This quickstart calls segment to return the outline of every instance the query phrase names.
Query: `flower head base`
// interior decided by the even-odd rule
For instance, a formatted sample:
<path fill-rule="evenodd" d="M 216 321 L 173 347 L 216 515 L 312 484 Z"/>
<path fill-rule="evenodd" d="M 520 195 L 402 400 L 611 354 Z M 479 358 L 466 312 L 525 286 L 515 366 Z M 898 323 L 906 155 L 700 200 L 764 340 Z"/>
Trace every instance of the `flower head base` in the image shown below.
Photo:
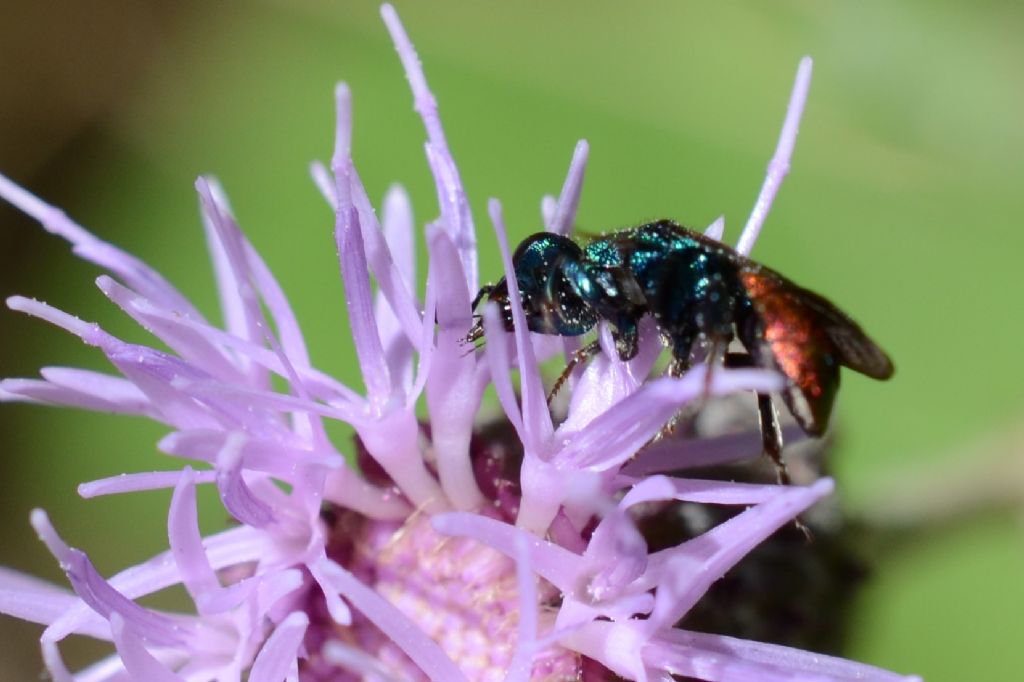
<path fill-rule="evenodd" d="M 166 454 L 192 461 L 180 471 L 126 474 L 80 486 L 83 498 L 169 487 L 168 551 L 108 579 L 100 576 L 84 553 L 67 545 L 40 510 L 32 515 L 32 524 L 66 573 L 74 594 L 7 572 L 0 573 L 0 611 L 47 625 L 41 640 L 45 664 L 55 680 L 435 680 L 653 680 L 681 674 L 706 680 L 903 679 L 871 667 L 798 651 L 673 628 L 713 583 L 751 549 L 833 490 L 829 478 L 801 488 L 677 478 L 661 472 L 749 457 L 753 439 L 725 449 L 692 443 L 640 450 L 682 406 L 706 394 L 779 390 L 782 379 L 766 370 L 718 370 L 709 380 L 702 365 L 680 378 L 647 379 L 661 347 L 648 333 L 639 356 L 625 364 L 611 351 L 596 358 L 576 382 L 566 418 L 556 425 L 547 406 L 536 363 L 562 347 L 558 340 L 529 335 L 515 286 L 509 294 L 516 332 L 506 335 L 494 308 L 483 311 L 486 349 L 469 354 L 463 340 L 472 323 L 471 295 L 477 288 L 476 227 L 419 61 L 393 9 L 383 9 L 427 131 L 426 155 L 437 186 L 441 216 L 425 230 L 431 263 L 422 297 L 417 294 L 411 211 L 401 188 L 388 193 L 379 222 L 351 158 L 351 94 L 343 84 L 337 88 L 337 138 L 330 167 L 315 163 L 312 176 L 330 204 L 355 347 L 367 390 L 364 397 L 314 368 L 287 299 L 258 253 L 244 237 L 217 182 L 202 177 L 196 184 L 226 321 L 224 330 L 213 325 L 160 275 L 138 260 L 101 240 L 0 175 L 0 194 L 114 276 L 100 276 L 98 286 L 118 306 L 170 348 L 171 353 L 125 342 L 100 328 L 37 301 L 14 296 L 8 307 L 55 324 L 103 352 L 121 376 L 64 368 L 44 368 L 41 380 L 10 379 L 0 383 L 0 398 L 144 415 L 172 429 L 159 445 Z M 651 552 L 636 516 L 646 505 L 684 503 L 738 506 L 742 511 L 697 537 Z M 810 60 L 803 60 L 776 158 L 739 248 L 748 252 L 786 169 L 810 75 Z M 589 149 L 579 142 L 560 196 L 543 202 L 546 229 L 565 235 L 573 223 Z M 116 653 L 74 676 L 65 668 L 57 644 L 72 633 L 111 641 Z M 195 487 L 212 483 L 236 525 L 209 538 L 199 535 Z M 194 613 L 170 614 L 142 607 L 135 600 L 180 583 L 194 601 Z M 343 420 L 358 433 L 359 468 L 327 439 L 325 420 Z M 496 389 L 508 422 L 483 428 L 474 421 L 486 385 Z M 509 280 L 514 281 L 500 204 L 488 204 Z M 424 397 L 430 418 L 421 424 L 414 409 Z M 721 220 L 708 233 L 721 237 Z M 274 376 L 288 385 L 274 391 Z"/>

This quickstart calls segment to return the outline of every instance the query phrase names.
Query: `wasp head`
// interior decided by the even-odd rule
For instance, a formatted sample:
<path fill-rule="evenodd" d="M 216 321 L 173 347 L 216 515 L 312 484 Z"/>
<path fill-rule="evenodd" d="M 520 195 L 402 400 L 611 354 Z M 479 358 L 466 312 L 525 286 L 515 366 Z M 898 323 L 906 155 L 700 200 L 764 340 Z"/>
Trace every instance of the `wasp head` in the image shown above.
<path fill-rule="evenodd" d="M 597 321 L 597 312 L 577 294 L 577 289 L 566 274 L 579 263 L 582 256 L 581 248 L 569 238 L 542 231 L 527 238 L 517 248 L 512 259 L 519 293 L 528 328 L 533 332 L 566 336 L 582 335 L 594 327 Z M 474 310 L 484 299 L 498 304 L 500 316 L 507 331 L 515 330 L 507 280 L 503 277 L 496 285 L 482 287 L 473 304 Z M 467 342 L 476 342 L 484 337 L 482 318 L 478 315 L 466 338 Z"/>

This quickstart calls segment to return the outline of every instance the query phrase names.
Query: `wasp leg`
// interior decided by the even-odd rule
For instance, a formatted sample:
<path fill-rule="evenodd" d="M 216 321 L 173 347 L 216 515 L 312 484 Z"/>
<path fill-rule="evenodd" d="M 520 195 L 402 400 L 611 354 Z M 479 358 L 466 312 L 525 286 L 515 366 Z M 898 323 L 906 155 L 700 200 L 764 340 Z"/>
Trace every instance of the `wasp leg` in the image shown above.
<path fill-rule="evenodd" d="M 487 296 L 495 289 L 494 285 L 489 284 L 481 286 L 481 287 L 473 300 L 471 306 L 471 310 L 475 311 L 485 296 Z"/>
<path fill-rule="evenodd" d="M 791 480 L 781 453 L 783 443 L 777 410 L 768 394 L 756 393 L 761 427 L 763 452 L 770 458 L 775 466 L 778 484 L 783 485 L 791 485 Z M 813 542 L 813 534 L 809 527 L 798 517 L 793 519 L 793 526 L 802 533 L 808 543 Z"/>
<path fill-rule="evenodd" d="M 790 485 L 791 481 L 782 454 L 783 439 L 777 411 L 771 398 L 768 394 L 757 393 L 757 397 L 761 428 L 763 452 L 770 458 L 775 466 L 777 479 L 780 485 Z M 800 517 L 795 517 L 792 522 L 795 528 L 801 532 L 808 543 L 813 541 L 813 533 Z"/>
<path fill-rule="evenodd" d="M 639 335 L 636 321 L 621 322 L 612 332 L 616 350 L 620 360 L 624 362 L 627 362 L 635 358 L 639 350 Z"/>
<path fill-rule="evenodd" d="M 653 438 L 649 441 L 647 445 L 652 444 L 670 436 L 676 429 L 683 416 L 682 410 L 678 410 Z M 667 369 L 667 375 L 674 378 L 678 378 L 684 374 L 688 365 L 687 361 L 676 358 L 674 358 L 669 365 Z"/>
<path fill-rule="evenodd" d="M 723 363 L 725 367 L 734 369 L 739 368 L 751 368 L 756 367 L 753 359 L 749 354 L 733 352 L 729 352 L 725 354 L 724 363 Z"/>
<path fill-rule="evenodd" d="M 578 365 L 587 361 L 600 352 L 601 349 L 599 340 L 595 340 L 575 351 L 572 355 L 563 371 L 553 385 L 547 397 L 547 403 L 550 404 Z"/>
<path fill-rule="evenodd" d="M 705 359 L 707 369 L 702 393 L 694 403 L 677 412 L 651 441 L 653 443 L 671 435 L 682 422 L 693 418 L 702 411 L 711 391 L 714 369 L 719 364 L 719 360 L 726 357 L 727 339 L 717 338 L 712 341 Z M 676 378 L 681 377 L 689 367 L 689 360 L 688 355 L 685 359 L 680 355 L 676 355 L 668 366 L 667 375 Z"/>
<path fill-rule="evenodd" d="M 757 398 L 763 451 L 773 462 L 779 484 L 789 485 L 791 480 L 782 457 L 783 440 L 777 411 L 769 394 L 756 393 Z M 731 368 L 747 368 L 755 366 L 753 359 L 750 355 L 742 353 L 726 353 L 724 365 Z"/>
<path fill-rule="evenodd" d="M 781 429 L 778 418 L 778 414 L 770 395 L 758 393 L 757 398 L 762 438 L 762 447 L 764 454 L 770 458 L 775 466 L 778 483 L 782 485 L 789 485 L 791 480 L 782 457 L 782 449 L 783 445 Z"/>
<path fill-rule="evenodd" d="M 689 368 L 689 362 L 687 358 L 674 357 L 667 367 L 666 374 L 673 378 L 680 378 Z"/>
<path fill-rule="evenodd" d="M 707 368 L 705 376 L 704 387 L 702 402 L 710 397 L 714 370 L 718 364 L 720 359 L 724 360 L 726 356 L 725 350 L 728 345 L 728 339 L 718 338 L 714 338 L 711 342 L 705 359 L 705 363 Z"/>
<path fill-rule="evenodd" d="M 762 438 L 762 452 L 771 459 L 775 467 L 777 480 L 780 485 L 790 485 L 791 481 L 782 454 L 783 441 L 777 411 L 769 394 L 756 393 L 757 398 Z M 737 367 L 747 367 L 752 366 L 752 359 L 747 355 L 731 353 L 726 356 L 726 366 Z M 793 520 L 794 527 L 802 533 L 808 543 L 813 542 L 813 534 L 809 527 L 798 517 Z"/>

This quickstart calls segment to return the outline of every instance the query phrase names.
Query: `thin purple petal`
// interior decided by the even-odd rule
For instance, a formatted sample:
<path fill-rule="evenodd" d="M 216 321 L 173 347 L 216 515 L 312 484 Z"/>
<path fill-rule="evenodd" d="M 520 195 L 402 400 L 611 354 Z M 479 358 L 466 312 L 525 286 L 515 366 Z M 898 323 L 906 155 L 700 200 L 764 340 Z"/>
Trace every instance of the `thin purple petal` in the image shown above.
<path fill-rule="evenodd" d="M 241 434 L 234 434 L 225 441 L 224 446 L 218 456 L 216 481 L 221 500 L 228 511 L 239 522 L 255 528 L 261 528 L 274 522 L 276 518 L 270 506 L 254 494 L 243 478 L 242 457 L 242 449 L 245 444 L 245 436 Z"/>
<path fill-rule="evenodd" d="M 483 317 L 486 340 L 485 353 L 490 369 L 491 379 L 500 402 L 510 423 L 516 431 L 520 440 L 529 448 L 528 435 L 524 429 L 522 417 L 512 384 L 509 366 L 509 356 L 508 335 L 500 318 L 500 313 L 496 303 L 487 303 L 484 308 Z"/>
<path fill-rule="evenodd" d="M 588 363 L 582 374 L 572 388 L 568 418 L 559 426 L 559 436 L 565 436 L 583 429 L 597 417 L 610 409 L 638 389 L 647 375 L 647 368 L 639 375 L 633 373 L 632 364 L 621 361 L 615 351 L 610 328 L 605 324 L 600 324 L 599 336 L 602 346 L 602 352 Z"/>
<path fill-rule="evenodd" d="M 209 225 L 208 241 L 213 241 L 219 249 L 215 253 L 223 255 L 223 260 L 216 263 L 218 268 L 223 267 L 224 271 L 217 274 L 226 279 L 223 286 L 235 286 L 235 291 L 227 303 L 226 316 L 234 320 L 234 326 L 228 327 L 231 332 L 250 341 L 258 342 L 263 339 L 265 332 L 261 327 L 262 314 L 259 308 L 259 298 L 246 262 L 239 231 L 222 206 L 215 200 L 209 181 L 201 176 L 195 183 L 205 223 Z"/>
<path fill-rule="evenodd" d="M 629 481 L 632 487 L 619 503 L 624 508 L 647 502 L 670 500 L 677 500 L 704 504 L 741 505 L 759 504 L 774 498 L 787 488 L 776 485 L 768 485 L 710 480 L 671 478 L 667 476 L 655 476 L 641 481 Z"/>
<path fill-rule="evenodd" d="M 371 519 L 384 520 L 393 520 L 407 518 L 412 508 L 399 492 L 380 488 L 371 484 L 347 467 L 333 471 L 326 477 L 322 493 L 325 500 L 360 513 Z"/>
<path fill-rule="evenodd" d="M 391 671 L 375 657 L 359 648 L 345 644 L 338 640 L 328 640 L 323 647 L 322 654 L 326 661 L 354 673 L 367 682 L 402 682 L 399 678 L 395 677 Z"/>
<path fill-rule="evenodd" d="M 553 427 L 550 414 L 547 408 L 546 396 L 540 380 L 540 375 L 518 288 L 510 284 L 508 288 L 510 305 L 514 322 L 520 380 L 523 422 L 525 437 L 523 441 L 526 448 L 535 453 L 540 451 L 541 445 L 549 440 L 553 432 Z M 492 198 L 488 203 L 489 213 L 500 246 L 506 281 L 510 283 L 517 282 L 507 239 L 500 202 Z"/>
<path fill-rule="evenodd" d="M 465 676 L 434 640 L 430 638 L 392 604 L 371 588 L 365 585 L 349 572 L 333 562 L 324 562 L 324 572 L 334 588 L 386 635 L 434 682 L 466 682 Z"/>
<path fill-rule="evenodd" d="M 55 530 L 42 510 L 35 510 L 32 514 L 32 525 L 50 551 L 59 562 L 74 590 L 94 611 L 107 618 L 114 614 L 118 614 L 144 637 L 155 644 L 172 645 L 182 645 L 188 631 L 182 623 L 139 606 L 119 592 L 100 576 L 84 553 L 65 544 Z"/>
<path fill-rule="evenodd" d="M 49 625 L 81 601 L 74 594 L 64 588 L 0 567 L 0 613 L 28 621 L 45 625 Z M 109 627 L 99 620 L 84 624 L 75 633 L 99 639 L 109 640 L 110 636 Z"/>
<path fill-rule="evenodd" d="M 257 656 L 249 673 L 248 681 L 253 682 L 280 682 L 292 673 L 297 663 L 298 650 L 309 623 L 309 617 L 303 612 L 293 612 L 282 621 L 270 636 Z"/>
<path fill-rule="evenodd" d="M 160 421 L 160 414 L 153 409 L 148 399 L 136 400 L 132 397 L 122 400 L 118 394 L 110 397 L 75 390 L 77 389 L 56 385 L 52 382 L 30 379 L 0 379 L 0 402 L 23 402 L 80 408 L 92 411 L 145 416 Z"/>
<path fill-rule="evenodd" d="M 186 382 L 179 384 L 194 398 L 205 400 L 219 400 L 235 405 L 240 401 L 251 409 L 259 408 L 276 412 L 307 412 L 340 420 L 354 425 L 363 423 L 371 417 L 347 402 L 334 402 L 327 404 L 270 391 L 264 391 L 211 381 Z M 204 428 L 223 429 L 224 424 L 186 424 L 180 429 L 189 430 Z M 260 420 L 265 428 L 274 422 L 263 415 Z"/>
<path fill-rule="evenodd" d="M 397 409 L 373 421 L 355 425 L 356 431 L 368 451 L 415 506 L 430 513 L 449 510 L 448 501 L 436 479 L 427 468 L 420 449 L 420 429 L 414 413 L 409 409 Z"/>
<path fill-rule="evenodd" d="M 810 84 L 813 63 L 810 57 L 804 57 L 799 64 L 785 119 L 776 150 L 768 166 L 768 171 L 761 190 L 751 214 L 737 244 L 736 250 L 743 255 L 749 255 L 781 184 L 790 169 L 790 162 Z"/>
<path fill-rule="evenodd" d="M 400 185 L 396 184 L 389 187 L 384 199 L 382 213 L 382 230 L 396 267 L 404 283 L 411 291 L 417 281 L 416 269 L 415 227 L 410 200 L 407 191 Z"/>
<path fill-rule="evenodd" d="M 184 678 L 174 673 L 157 660 L 146 648 L 143 640 L 132 629 L 127 626 L 126 620 L 117 613 L 113 613 L 110 618 L 114 642 L 125 669 L 132 679 L 145 680 L 149 682 L 185 682 Z"/>
<path fill-rule="evenodd" d="M 569 235 L 572 231 L 581 194 L 587 160 L 589 155 L 589 146 L 586 140 L 580 140 L 576 145 L 567 175 L 551 219 L 546 223 L 548 231 L 563 235 Z"/>
<path fill-rule="evenodd" d="M 645 572 L 648 560 L 647 543 L 627 512 L 628 506 L 624 505 L 610 511 L 596 528 L 587 547 L 585 558 L 589 575 L 586 579 L 586 595 L 590 601 L 599 602 L 619 596 L 625 588 Z"/>
<path fill-rule="evenodd" d="M 482 396 L 476 380 L 476 355 L 462 342 L 470 325 L 470 300 L 460 261 L 448 234 L 441 230 L 435 230 L 430 239 L 431 265 L 429 276 L 435 289 L 446 294 L 439 298 L 437 310 L 438 329 L 430 380 L 426 384 L 427 407 L 431 416 L 431 439 L 437 458 L 438 473 L 442 487 L 457 510 L 477 509 L 484 500 L 476 481 L 469 455 L 470 441 L 476 416 Z"/>
<path fill-rule="evenodd" d="M 135 297 L 133 293 L 108 278 L 101 278 L 100 286 L 111 299 L 179 354 L 182 365 L 186 363 L 202 370 L 206 374 L 225 381 L 244 384 L 248 383 L 243 374 L 215 347 L 211 345 L 197 333 L 187 327 L 180 326 L 166 327 L 160 323 L 159 317 L 153 325 L 153 318 L 147 319 L 143 314 L 155 310 L 142 299 Z"/>
<path fill-rule="evenodd" d="M 363 375 L 371 401 L 380 404 L 390 396 L 391 382 L 372 309 L 373 309 L 369 278 L 357 212 L 351 208 L 347 220 L 342 221 L 338 234 L 342 272 L 353 340 Z"/>
<path fill-rule="evenodd" d="M 64 212 L 42 201 L 0 174 L 0 196 L 23 212 L 39 221 L 45 230 L 63 238 L 73 245 L 75 254 L 113 272 L 121 277 L 133 287 L 148 297 L 195 319 L 203 319 L 198 310 L 157 272 L 133 256 L 99 239 L 69 219 Z"/>
<path fill-rule="evenodd" d="M 257 471 L 269 474 L 286 481 L 295 481 L 297 467 L 320 467 L 331 470 L 346 466 L 342 457 L 334 451 L 322 452 L 289 445 L 278 439 L 268 440 L 250 438 L 244 445 L 242 453 L 245 468 L 250 471 Z M 231 434 L 222 430 L 208 430 L 196 429 L 171 433 L 159 441 L 157 447 L 165 453 L 216 464 L 218 456 Z M 204 472 L 200 472 L 197 480 L 203 481 Z"/>
<path fill-rule="evenodd" d="M 624 476 L 640 477 L 656 473 L 711 466 L 750 459 L 762 455 L 762 441 L 760 432 L 752 431 L 696 440 L 676 438 L 666 439 L 639 453 L 636 458 L 625 465 L 621 471 Z M 797 425 L 783 426 L 783 441 L 790 444 L 806 440 L 807 436 Z"/>
<path fill-rule="evenodd" d="M 236 336 L 255 341 L 260 339 L 251 325 L 238 276 L 233 268 L 218 229 L 205 201 L 200 197 L 200 208 L 208 249 L 213 266 L 224 324 L 227 331 Z"/>
<path fill-rule="evenodd" d="M 432 522 L 434 529 L 444 535 L 472 538 L 515 560 L 518 555 L 518 537 L 526 540 L 531 569 L 565 593 L 572 594 L 578 586 L 576 581 L 583 562 L 582 557 L 515 526 L 477 514 L 462 512 L 434 515 Z"/>
<path fill-rule="evenodd" d="M 199 528 L 195 489 L 196 482 L 194 473 L 190 467 L 185 467 L 174 490 L 168 513 L 168 528 L 169 546 L 182 577 L 182 583 L 197 604 L 203 595 L 217 592 L 221 587 L 202 546 L 202 540 Z"/>
<path fill-rule="evenodd" d="M 704 235 L 714 240 L 721 241 L 724 233 L 725 225 L 725 221 L 724 216 L 720 216 L 704 231 Z"/>
<path fill-rule="evenodd" d="M 111 578 L 109 584 L 128 599 L 135 599 L 180 583 L 180 574 L 170 552 L 166 551 L 141 564 L 126 569 Z M 215 570 L 256 561 L 264 557 L 267 551 L 266 543 L 259 531 L 243 526 L 224 531 L 203 540 L 211 564 Z M 99 617 L 89 606 L 80 601 L 47 628 L 43 636 L 55 640 L 59 640 L 74 632 L 81 631 L 85 624 L 97 621 Z"/>
<path fill-rule="evenodd" d="M 559 454 L 559 459 L 579 468 L 586 467 L 601 470 L 620 465 L 650 440 L 681 406 L 701 396 L 705 389 L 706 366 L 702 365 L 695 368 L 679 379 L 665 377 L 648 383 L 635 393 L 618 403 L 614 410 L 607 410 L 592 421 L 586 428 L 572 436 L 569 442 Z M 781 388 L 781 378 L 775 373 L 762 370 L 728 370 L 720 368 L 713 373 L 711 393 L 717 395 L 742 390 L 772 391 Z"/>
<path fill-rule="evenodd" d="M 773 532 L 832 491 L 834 486 L 832 480 L 825 478 L 806 488 L 783 488 L 773 499 L 756 506 L 725 522 L 704 534 L 677 547 L 662 551 L 655 555 L 661 562 L 658 568 L 652 558 L 652 577 L 657 576 L 656 608 L 646 624 L 650 631 L 660 627 L 670 627 L 680 619 L 706 591 L 708 587 L 751 550 Z"/>
<path fill-rule="evenodd" d="M 381 226 L 357 171 L 350 165 L 350 175 L 352 179 L 352 199 L 359 216 L 361 233 L 368 266 L 375 279 L 382 294 L 400 322 L 400 328 L 410 343 L 417 348 L 420 341 L 420 331 L 423 321 L 417 309 L 417 303 L 412 288 L 416 282 L 407 282 L 400 269 L 395 263 Z"/>
<path fill-rule="evenodd" d="M 477 257 L 475 231 L 460 177 L 448 147 L 438 113 L 436 100 L 428 87 L 419 58 L 394 8 L 389 3 L 381 6 L 381 15 L 390 33 L 408 78 L 414 99 L 414 109 L 420 114 L 427 132 L 428 140 L 426 147 L 428 162 L 434 175 L 444 226 L 451 236 L 462 261 L 469 289 L 475 292 L 478 286 Z"/>
<path fill-rule="evenodd" d="M 83 395 L 93 395 L 112 404 L 119 406 L 126 412 L 131 411 L 142 413 L 148 408 L 148 401 L 143 393 L 129 381 L 121 378 L 84 369 L 61 367 L 44 367 L 39 371 L 43 378 L 53 385 L 71 390 Z"/>
<path fill-rule="evenodd" d="M 134 474 L 122 474 L 79 484 L 77 491 L 82 498 L 87 499 L 109 495 L 173 488 L 177 485 L 181 478 L 181 470 L 138 473 Z M 215 481 L 216 471 L 192 472 L 195 483 L 211 483 Z"/>
<path fill-rule="evenodd" d="M 677 675 L 693 676 L 706 680 L 775 680 L 786 682 L 819 680 L 823 682 L 920 682 L 921 678 L 914 676 L 905 676 L 860 663 L 816 653 L 718 635 L 698 633 L 679 629 L 665 629 L 644 647 L 644 660 L 649 664 Z"/>
<path fill-rule="evenodd" d="M 419 343 L 418 329 L 423 325 L 415 306 L 415 297 L 410 293 L 401 273 L 394 263 L 389 249 L 365 189 L 353 164 L 351 152 L 351 93 L 345 83 L 339 83 L 336 88 L 336 125 L 335 148 L 331 163 L 331 167 L 335 177 L 334 186 L 334 206 L 338 223 L 336 232 L 346 233 L 355 223 L 350 217 L 354 211 L 358 218 L 368 270 L 373 273 L 383 294 L 400 322 L 402 330 L 411 344 L 415 346 Z"/>
<path fill-rule="evenodd" d="M 504 682 L 529 682 L 536 650 L 536 642 L 538 627 L 538 617 L 536 580 L 532 567 L 528 541 L 526 534 L 518 534 L 515 539 L 515 553 L 519 614 L 516 643 L 512 658 Z"/>
<path fill-rule="evenodd" d="M 344 626 L 351 626 L 352 618 L 351 611 L 332 586 L 330 580 L 325 574 L 323 568 L 326 558 L 317 562 L 311 563 L 307 568 L 311 576 L 320 588 L 324 598 L 328 611 L 335 623 Z"/>
<path fill-rule="evenodd" d="M 415 269 L 414 230 L 408 196 L 400 186 L 392 186 L 385 197 L 382 219 L 382 227 L 386 244 L 395 260 L 395 266 L 407 290 L 414 290 L 416 281 Z M 413 383 L 413 346 L 406 337 L 400 322 L 382 290 L 378 289 L 374 299 L 374 314 L 377 320 L 388 365 L 392 375 L 399 378 L 407 394 Z M 428 348 L 426 344 L 419 348 Z"/>
<path fill-rule="evenodd" d="M 83 678 L 80 675 L 77 680 L 70 672 L 67 668 L 60 654 L 59 648 L 56 642 L 47 640 L 45 638 L 41 640 L 41 646 L 43 661 L 49 675 L 54 682 L 82 682 Z M 112 658 L 116 658 L 116 664 L 118 668 L 123 670 L 123 664 L 118 657 L 109 657 L 106 661 L 111 661 Z M 108 679 L 104 677 L 102 679 Z"/>

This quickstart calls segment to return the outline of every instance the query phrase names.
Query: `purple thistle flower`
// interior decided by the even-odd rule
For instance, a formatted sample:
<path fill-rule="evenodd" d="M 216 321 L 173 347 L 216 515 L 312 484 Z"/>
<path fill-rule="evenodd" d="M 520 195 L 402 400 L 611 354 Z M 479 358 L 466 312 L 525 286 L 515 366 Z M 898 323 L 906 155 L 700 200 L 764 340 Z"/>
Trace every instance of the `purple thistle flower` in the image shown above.
<path fill-rule="evenodd" d="M 752 548 L 833 490 L 832 480 L 791 487 L 677 478 L 660 472 L 749 457 L 749 442 L 667 444 L 640 451 L 670 417 L 707 389 L 704 365 L 681 377 L 646 380 L 661 348 L 650 333 L 636 359 L 623 364 L 612 351 L 596 357 L 575 383 L 566 419 L 556 426 L 546 404 L 537 362 L 568 345 L 529 334 L 515 287 L 509 292 L 517 331 L 506 334 L 494 308 L 484 309 L 487 348 L 471 354 L 462 341 L 472 322 L 471 295 L 478 287 L 476 227 L 417 56 L 391 6 L 381 12 L 396 44 L 427 132 L 426 154 L 437 188 L 441 216 L 425 230 L 431 261 L 421 305 L 417 292 L 411 211 L 401 188 L 388 193 L 379 222 L 351 158 L 351 97 L 346 85 L 337 87 L 337 138 L 330 168 L 315 163 L 311 173 L 336 214 L 334 229 L 357 356 L 367 390 L 364 397 L 314 368 L 289 303 L 264 262 L 242 233 L 218 184 L 203 177 L 196 184 L 226 323 L 224 330 L 209 323 L 171 284 L 139 260 L 98 239 L 61 213 L 0 175 L 0 195 L 74 246 L 75 253 L 111 272 L 96 281 L 107 297 L 172 350 L 167 352 L 122 341 L 94 324 L 28 298 L 10 297 L 8 307 L 59 326 L 105 354 L 120 376 L 67 368 L 43 368 L 41 380 L 9 379 L 0 383 L 0 398 L 142 415 L 171 427 L 160 450 L 189 461 L 180 471 L 125 474 L 79 486 L 83 498 L 169 487 L 168 551 L 104 579 L 83 552 L 66 544 L 42 511 L 32 512 L 32 525 L 67 575 L 73 592 L 6 570 L 0 571 L 0 612 L 46 625 L 41 640 L 44 663 L 55 680 L 435 680 L 669 680 L 674 674 L 708 680 L 912 680 L 865 665 L 782 647 L 673 628 L 708 588 Z M 745 510 L 696 538 L 652 553 L 632 514 L 645 504 L 674 501 L 741 507 Z M 787 168 L 810 77 L 810 59 L 801 63 L 782 138 L 739 249 L 748 253 Z M 578 206 L 588 147 L 579 142 L 560 197 L 543 200 L 544 226 L 567 234 Z M 772 371 L 718 369 L 709 384 L 712 394 L 778 390 L 783 380 Z M 111 641 L 114 654 L 73 675 L 63 662 L 57 645 L 71 634 Z M 493 383 L 523 459 L 508 458 L 509 440 L 487 435 L 474 420 L 485 388 Z M 195 488 L 212 483 L 236 525 L 204 539 L 199 533 Z M 165 613 L 141 606 L 136 600 L 181 583 L 195 604 L 193 613 Z M 325 420 L 341 420 L 356 429 L 359 468 L 327 438 Z M 488 206 L 509 281 L 514 281 L 501 206 L 495 199 Z M 430 417 L 421 424 L 414 409 L 423 397 Z M 720 238 L 724 224 L 720 219 L 707 232 Z M 273 389 L 275 376 L 288 390 Z"/>

